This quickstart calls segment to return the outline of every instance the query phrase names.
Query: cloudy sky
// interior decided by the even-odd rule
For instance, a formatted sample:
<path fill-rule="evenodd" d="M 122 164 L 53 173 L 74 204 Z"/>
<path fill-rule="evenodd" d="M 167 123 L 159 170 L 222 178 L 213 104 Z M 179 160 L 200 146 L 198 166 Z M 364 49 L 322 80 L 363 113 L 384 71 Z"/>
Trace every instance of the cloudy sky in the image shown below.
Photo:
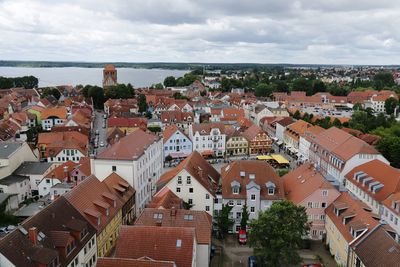
<path fill-rule="evenodd" d="M 400 1 L 393 0 L 231 0 L 42 0 L 0 0 L 0 60 L 101 61 L 150 62 L 230 62 L 348 64 L 400 64 Z"/>

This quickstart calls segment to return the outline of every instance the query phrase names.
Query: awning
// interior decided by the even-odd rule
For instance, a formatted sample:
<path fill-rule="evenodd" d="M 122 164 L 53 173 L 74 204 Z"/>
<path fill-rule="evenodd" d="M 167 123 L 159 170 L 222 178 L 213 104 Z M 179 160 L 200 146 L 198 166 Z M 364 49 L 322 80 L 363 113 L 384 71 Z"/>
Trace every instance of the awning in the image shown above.
<path fill-rule="evenodd" d="M 185 153 L 181 152 L 177 152 L 173 153 L 170 153 L 170 156 L 173 158 L 182 158 L 187 156 Z"/>
<path fill-rule="evenodd" d="M 287 159 L 282 156 L 278 154 L 274 154 L 270 156 L 273 158 L 271 159 L 274 159 L 277 163 L 282 164 L 288 164 L 290 163 Z"/>
<path fill-rule="evenodd" d="M 270 160 L 273 158 L 271 156 L 265 155 L 264 155 L 257 156 L 257 159 L 260 160 Z"/>
<path fill-rule="evenodd" d="M 204 156 L 210 156 L 214 155 L 214 151 L 210 150 L 204 150 L 206 151 L 202 151 L 201 154 Z"/>

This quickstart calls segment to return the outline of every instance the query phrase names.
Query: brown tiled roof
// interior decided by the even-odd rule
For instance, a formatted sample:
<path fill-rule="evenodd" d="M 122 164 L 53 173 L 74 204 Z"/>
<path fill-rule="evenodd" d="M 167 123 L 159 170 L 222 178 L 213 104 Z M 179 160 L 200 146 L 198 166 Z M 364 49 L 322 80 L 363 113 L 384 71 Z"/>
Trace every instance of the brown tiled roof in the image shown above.
<path fill-rule="evenodd" d="M 226 166 L 221 169 L 222 193 L 223 198 L 241 199 L 246 198 L 246 187 L 249 183 L 254 181 L 248 177 L 254 174 L 255 178 L 254 179 L 255 184 L 260 185 L 260 195 L 261 199 L 266 199 L 275 200 L 284 199 L 284 188 L 282 179 L 278 176 L 274 170 L 268 163 L 261 161 L 249 161 L 241 160 L 239 161 L 235 161 Z M 266 183 L 271 182 L 275 184 L 275 195 L 268 195 L 268 191 L 266 187 Z M 240 184 L 240 190 L 239 194 L 233 194 L 232 189 L 231 183 L 236 181 Z M 245 176 L 243 178 L 240 176 L 240 172 L 245 172 Z"/>
<path fill-rule="evenodd" d="M 353 246 L 355 252 L 363 264 L 363 266 L 374 266 L 379 267 L 394 266 L 398 266 L 400 262 L 400 244 L 395 241 L 387 232 L 383 227 L 380 226 L 375 229 L 364 240 L 363 238 Z"/>
<path fill-rule="evenodd" d="M 84 174 L 87 176 L 91 175 L 91 174 L 90 157 L 81 157 L 79 161 L 79 164 L 76 169 L 78 169 Z"/>
<path fill-rule="evenodd" d="M 226 119 L 236 120 L 238 118 L 244 117 L 245 115 L 245 113 L 243 109 L 241 108 L 224 108 L 223 110 L 222 108 L 223 118 L 223 119 L 228 120 Z"/>
<path fill-rule="evenodd" d="M 71 161 L 68 161 L 58 166 L 48 173 L 45 178 L 49 178 L 53 179 L 55 178 L 61 181 L 63 181 L 66 177 L 67 176 L 71 174 L 71 170 L 72 172 L 78 164 Z M 67 175 L 65 172 L 64 167 L 67 167 Z"/>
<path fill-rule="evenodd" d="M 359 154 L 380 154 L 376 149 L 362 140 L 356 137 L 352 136 L 351 137 L 331 151 L 334 155 L 335 154 L 343 160 L 346 161 L 353 157 L 354 155 Z"/>
<path fill-rule="evenodd" d="M 138 127 L 143 128 L 144 126 L 146 130 L 147 126 L 147 119 L 145 118 L 132 118 L 116 117 L 112 117 L 108 119 L 108 127 Z"/>
<path fill-rule="evenodd" d="M 393 194 L 383 201 L 382 204 L 385 205 L 386 208 L 390 209 L 393 213 L 398 215 L 399 216 L 400 216 L 400 212 L 399 209 L 395 209 L 393 206 L 393 203 L 396 202 L 398 204 L 400 204 L 400 192 L 396 192 L 398 193 Z"/>
<path fill-rule="evenodd" d="M 141 214 L 136 221 L 134 225 L 153 226 L 160 226 L 156 224 L 161 222 L 161 226 L 172 227 L 186 227 L 195 229 L 196 235 L 197 243 L 202 244 L 206 244 L 211 245 L 212 218 L 207 212 L 203 211 L 199 211 L 180 209 L 156 209 L 146 208 Z M 155 214 L 162 214 L 162 220 L 154 219 L 154 218 Z"/>
<path fill-rule="evenodd" d="M 175 110 L 169 111 L 170 110 L 166 111 L 162 111 L 161 114 L 161 121 L 162 123 L 171 122 L 181 122 L 192 121 L 194 120 L 194 116 L 192 112 L 183 112 L 179 110 Z"/>
<path fill-rule="evenodd" d="M 285 127 L 291 124 L 292 122 L 293 124 L 293 119 L 290 117 L 284 117 L 282 118 L 275 123 L 282 125 L 284 127 Z"/>
<path fill-rule="evenodd" d="M 170 261 L 157 261 L 149 258 L 143 257 L 144 258 L 136 259 L 112 258 L 98 258 L 98 260 L 96 264 L 96 267 L 174 267 L 176 266 L 174 262 Z"/>
<path fill-rule="evenodd" d="M 89 138 L 85 135 L 81 133 L 74 131 L 67 131 L 65 132 L 55 132 L 39 133 L 38 140 L 38 144 L 48 144 L 59 141 L 64 140 L 75 140 L 81 143 L 87 143 Z"/>
<path fill-rule="evenodd" d="M 177 209 L 178 209 L 182 208 L 183 202 L 183 200 L 173 193 L 169 188 L 165 186 L 159 191 L 154 195 L 152 200 L 148 205 L 149 208 L 169 209 L 173 207 Z"/>
<path fill-rule="evenodd" d="M 159 137 L 153 134 L 147 133 L 139 129 L 135 131 L 122 138 L 117 142 L 107 149 L 100 153 L 97 157 L 99 159 L 124 160 L 134 160 L 142 155 L 147 147 L 159 140 Z"/>
<path fill-rule="evenodd" d="M 0 240 L 0 253 L 3 255 L 16 266 L 38 266 L 37 263 L 48 264 L 59 255 L 61 265 L 65 266 L 74 259 L 77 254 L 95 233 L 95 230 L 85 219 L 65 198 L 61 196 L 38 213 L 25 221 L 19 226 L 27 231 L 32 227 L 36 227 L 38 232 L 44 233 L 44 238 L 41 238 L 36 246 L 29 240 L 28 235 L 24 235 L 18 228 Z M 74 238 L 72 232 L 76 231 L 76 227 L 70 227 L 73 226 L 79 225 L 81 230 L 86 227 L 89 233 L 82 241 L 75 240 L 76 247 L 67 258 L 61 255 L 54 246 L 64 246 L 67 240 Z"/>
<path fill-rule="evenodd" d="M 359 200 L 353 199 L 347 192 L 343 192 L 332 204 L 327 207 L 325 211 L 327 216 L 329 217 L 343 237 L 348 242 L 352 241 L 354 238 L 351 234 L 350 230 L 352 226 L 358 230 L 363 228 L 370 230 L 374 228 L 378 223 L 373 214 L 365 209 L 365 205 Z M 343 222 L 344 216 L 344 212 L 351 212 L 357 215 L 352 218 L 345 224 Z M 334 207 L 339 208 L 339 207 L 345 210 L 338 216 L 334 213 L 333 209 Z"/>
<path fill-rule="evenodd" d="M 104 209 L 95 204 L 96 201 L 100 201 L 104 202 L 109 203 L 109 199 L 103 196 L 105 192 L 112 193 L 109 189 L 106 184 L 101 182 L 93 175 L 87 177 L 72 190 L 68 192 L 64 195 L 67 200 L 94 226 L 99 234 L 113 218 L 122 207 L 122 203 L 120 199 L 116 199 L 116 206 L 110 205 L 109 210 L 109 215 L 107 216 Z M 100 217 L 100 225 L 97 224 L 97 217 Z"/>
<path fill-rule="evenodd" d="M 113 171 L 110 175 L 103 180 L 103 183 L 105 183 L 111 192 L 115 195 L 120 198 L 121 201 L 124 205 L 135 193 L 135 189 L 131 186 L 120 176 L 114 172 Z M 124 188 L 124 192 L 118 191 L 115 187 L 118 186 Z"/>
<path fill-rule="evenodd" d="M 192 127 L 193 133 L 194 135 L 197 131 L 201 135 L 209 135 L 212 129 L 218 128 L 220 130 L 221 134 L 224 134 L 225 132 L 225 125 L 222 123 L 203 123 L 199 124 L 193 124 Z"/>
<path fill-rule="evenodd" d="M 362 164 L 358 166 L 353 169 L 347 174 L 345 176 L 349 181 L 357 186 L 369 195 L 374 199 L 379 202 L 381 202 L 388 198 L 391 195 L 395 193 L 400 192 L 400 170 L 390 166 L 391 165 L 386 164 L 379 160 L 376 159 L 369 162 Z M 362 171 L 369 177 L 374 178 L 368 183 L 370 184 L 363 185 L 363 182 L 358 182 L 354 177 L 355 174 Z M 369 185 L 375 181 L 380 183 L 384 185 L 381 189 L 374 193 L 369 190 Z"/>
<path fill-rule="evenodd" d="M 116 245 L 115 256 L 121 258 L 128 258 L 135 259 L 143 257 L 148 257 L 156 260 L 171 261 L 175 262 L 177 266 L 184 267 L 192 266 L 193 256 L 193 248 L 196 244 L 195 239 L 195 232 L 193 228 L 173 227 L 132 226 L 120 226 L 119 238 Z"/>
<path fill-rule="evenodd" d="M 287 126 L 285 133 L 289 135 L 295 139 L 298 140 L 300 136 L 302 136 L 308 129 L 312 127 L 312 124 L 309 123 L 302 120 L 299 120 Z"/>
<path fill-rule="evenodd" d="M 64 107 L 58 107 L 56 108 L 50 108 L 46 109 L 41 112 L 41 119 L 44 120 L 50 117 L 57 117 L 61 119 L 66 119 L 67 117 L 67 109 Z"/>
<path fill-rule="evenodd" d="M 202 184 L 204 188 L 208 190 L 210 193 L 214 195 L 217 186 L 220 178 L 220 174 L 213 168 L 211 164 L 206 161 L 197 151 L 194 151 L 184 160 L 176 167 L 170 171 L 167 172 L 162 175 L 158 182 L 159 185 L 164 185 L 172 179 L 180 172 L 184 169 L 192 175 L 196 180 Z"/>
<path fill-rule="evenodd" d="M 246 138 L 249 141 L 251 141 L 259 134 L 265 133 L 260 127 L 254 124 L 253 125 L 243 132 L 242 136 Z"/>
<path fill-rule="evenodd" d="M 317 190 L 320 189 L 325 189 L 336 190 L 333 185 L 326 180 L 320 173 L 315 170 L 312 164 L 307 163 L 300 166 L 282 177 L 284 184 L 286 198 L 296 204 L 298 204 L 309 196 Z"/>

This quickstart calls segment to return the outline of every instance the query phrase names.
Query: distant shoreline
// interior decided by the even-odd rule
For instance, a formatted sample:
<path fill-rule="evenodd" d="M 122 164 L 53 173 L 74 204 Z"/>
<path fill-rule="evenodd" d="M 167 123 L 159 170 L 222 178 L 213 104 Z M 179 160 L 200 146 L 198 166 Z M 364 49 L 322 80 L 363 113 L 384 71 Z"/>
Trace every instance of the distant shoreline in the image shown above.
<path fill-rule="evenodd" d="M 40 68 L 57 68 L 70 67 L 93 68 L 102 68 L 107 64 L 113 64 L 118 68 L 154 69 L 189 70 L 204 68 L 207 70 L 235 70 L 254 69 L 289 68 L 308 68 L 331 67 L 372 67 L 379 68 L 377 67 L 390 68 L 399 68 L 400 65 L 371 65 L 329 64 L 299 64 L 273 63 L 269 64 L 257 63 L 185 63 L 163 62 L 145 62 L 141 63 L 119 62 L 74 62 L 52 61 L 18 61 L 0 60 L 0 67 L 17 67 Z"/>

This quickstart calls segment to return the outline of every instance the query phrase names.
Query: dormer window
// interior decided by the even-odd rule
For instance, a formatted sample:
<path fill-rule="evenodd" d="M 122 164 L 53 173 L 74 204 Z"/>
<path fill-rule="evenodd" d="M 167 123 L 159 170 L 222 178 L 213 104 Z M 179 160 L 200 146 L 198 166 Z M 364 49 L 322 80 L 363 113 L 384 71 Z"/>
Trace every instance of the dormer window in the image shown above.
<path fill-rule="evenodd" d="M 75 246 L 75 240 L 74 240 L 68 244 L 67 247 L 67 255 L 68 255 L 74 250 Z"/>
<path fill-rule="evenodd" d="M 273 188 L 268 188 L 268 195 L 274 195 L 275 191 L 275 189 Z"/>
<path fill-rule="evenodd" d="M 80 240 L 83 240 L 84 238 L 88 233 L 88 231 L 86 227 L 82 229 L 80 233 Z"/>
<path fill-rule="evenodd" d="M 240 190 L 241 189 L 237 186 L 236 186 L 234 187 L 233 188 L 233 194 L 239 194 Z"/>

